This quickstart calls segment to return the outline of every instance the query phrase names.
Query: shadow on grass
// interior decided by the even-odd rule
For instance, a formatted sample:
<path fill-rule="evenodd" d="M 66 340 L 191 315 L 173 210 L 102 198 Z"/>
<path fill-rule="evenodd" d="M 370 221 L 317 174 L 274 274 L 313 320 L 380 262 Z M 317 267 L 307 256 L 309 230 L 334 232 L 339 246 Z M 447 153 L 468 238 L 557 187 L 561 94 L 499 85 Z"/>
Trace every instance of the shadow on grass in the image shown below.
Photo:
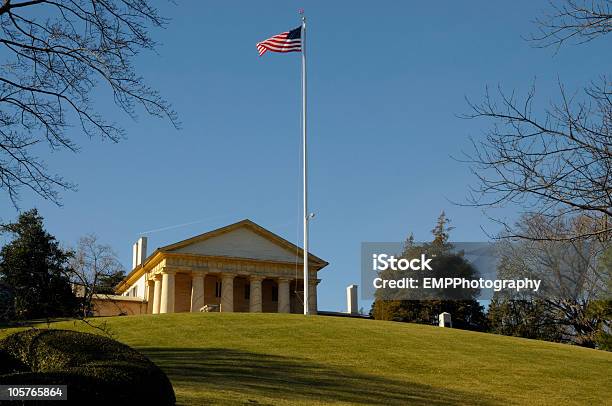
<path fill-rule="evenodd" d="M 310 402 L 323 401 L 386 405 L 425 404 L 434 405 L 477 404 L 484 405 L 501 403 L 495 399 L 480 395 L 475 399 L 474 393 L 449 390 L 405 381 L 394 380 L 376 376 L 374 370 L 372 375 L 353 372 L 346 369 L 334 368 L 307 360 L 257 353 L 219 348 L 202 349 L 176 348 L 144 348 L 140 351 L 148 356 L 167 373 L 176 389 L 180 386 L 189 392 L 194 392 L 194 398 L 199 402 L 218 401 L 222 391 L 234 399 L 238 397 L 245 399 L 245 403 L 258 404 L 263 397 L 273 403 Z M 207 395 L 212 392 L 218 392 L 214 395 Z"/>
<path fill-rule="evenodd" d="M 78 319 L 66 317 L 57 317 L 59 318 L 43 319 L 30 319 L 26 320 L 4 321 L 0 321 L 0 329 L 15 328 L 33 327 L 43 325 L 49 326 L 53 323 L 74 320 L 78 320 Z"/>

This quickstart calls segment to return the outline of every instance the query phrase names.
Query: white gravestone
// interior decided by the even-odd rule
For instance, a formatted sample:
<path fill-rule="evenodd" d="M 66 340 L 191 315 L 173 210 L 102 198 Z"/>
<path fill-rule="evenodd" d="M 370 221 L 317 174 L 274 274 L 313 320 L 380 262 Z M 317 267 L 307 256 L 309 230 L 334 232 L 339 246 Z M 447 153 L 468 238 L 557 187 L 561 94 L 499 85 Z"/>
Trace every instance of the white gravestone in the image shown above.
<path fill-rule="evenodd" d="M 444 313 L 439 314 L 439 326 L 442 327 L 446 327 L 451 328 L 452 326 L 451 314 L 447 312 L 442 312 Z"/>

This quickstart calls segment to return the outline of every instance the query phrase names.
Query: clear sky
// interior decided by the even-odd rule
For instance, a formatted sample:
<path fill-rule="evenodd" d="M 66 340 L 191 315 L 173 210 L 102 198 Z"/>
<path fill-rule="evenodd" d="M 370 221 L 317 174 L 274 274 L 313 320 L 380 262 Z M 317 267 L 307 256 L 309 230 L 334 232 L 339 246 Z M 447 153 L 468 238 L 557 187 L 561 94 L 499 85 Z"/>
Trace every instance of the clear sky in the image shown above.
<path fill-rule="evenodd" d="M 361 241 L 401 241 L 412 231 L 418 241 L 427 239 L 438 214 L 444 209 L 456 227 L 451 237 L 456 241 L 482 241 L 497 230 L 479 209 L 455 206 L 451 201 L 463 201 L 472 178 L 468 167 L 450 158 L 470 148 L 468 136 L 480 137 L 489 123 L 461 119 L 456 116 L 469 111 L 464 97 L 479 101 L 487 85 L 524 94 L 535 80 L 538 100 L 544 105 L 557 96 L 558 78 L 573 92 L 611 67 L 612 54 L 601 40 L 582 47 L 568 46 L 555 55 L 554 49 L 536 49 L 522 39 L 535 29 L 532 20 L 550 7 L 546 1 L 473 2 L 345 1 L 197 1 L 177 0 L 176 4 L 161 2 L 161 12 L 172 20 L 165 30 L 155 30 L 152 35 L 161 43 L 157 54 L 143 54 L 135 61 L 144 78 L 173 103 L 183 125 L 178 132 L 169 123 L 142 115 L 136 123 L 115 107 L 106 91 L 95 94 L 100 110 L 125 127 L 129 138 L 118 144 L 87 139 L 74 128 L 74 136 L 81 148 L 80 154 L 41 152 L 50 167 L 78 185 L 78 192 L 64 192 L 62 208 L 24 192 L 20 209 L 39 208 L 50 231 L 66 245 L 74 245 L 80 235 L 95 233 L 116 250 L 127 269 L 131 266 L 131 246 L 141 233 L 187 223 L 191 225 L 147 233 L 151 249 L 247 218 L 301 246 L 300 95 L 300 57 L 298 53 L 257 55 L 256 42 L 299 25 L 297 10 L 304 7 L 308 18 L 310 159 L 310 207 L 317 215 L 311 226 L 311 250 L 331 264 L 320 273 L 319 309 L 345 310 L 345 286 L 359 282 Z M 18 215 L 4 194 L 0 200 L 0 221 L 12 220 Z M 520 208 L 510 206 L 496 213 L 512 220 Z"/>

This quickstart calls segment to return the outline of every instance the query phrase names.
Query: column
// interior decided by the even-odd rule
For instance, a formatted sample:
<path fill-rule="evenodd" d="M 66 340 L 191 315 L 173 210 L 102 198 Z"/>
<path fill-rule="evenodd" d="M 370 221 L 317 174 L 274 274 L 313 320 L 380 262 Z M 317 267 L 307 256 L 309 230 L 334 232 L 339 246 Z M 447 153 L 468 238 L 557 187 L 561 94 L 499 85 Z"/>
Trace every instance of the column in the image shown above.
<path fill-rule="evenodd" d="M 161 295 L 162 281 L 162 277 L 159 273 L 154 276 L 154 289 L 153 308 L 152 310 L 153 314 L 160 314 Z"/>
<path fill-rule="evenodd" d="M 220 312 L 233 312 L 233 301 L 234 303 L 233 294 L 233 282 L 235 275 L 234 274 L 222 273 L 221 301 Z"/>
<path fill-rule="evenodd" d="M 155 281 L 150 279 L 147 279 L 147 314 L 153 314 L 154 290 Z"/>
<path fill-rule="evenodd" d="M 310 314 L 315 315 L 317 314 L 317 286 L 320 281 L 319 279 L 310 279 L 309 282 L 309 310 Z"/>
<path fill-rule="evenodd" d="M 278 278 L 277 282 L 278 286 L 278 308 L 277 313 L 290 313 L 290 297 L 289 278 Z"/>
<path fill-rule="evenodd" d="M 192 275 L 192 280 L 191 303 L 191 312 L 199 312 L 204 305 L 204 282 L 206 274 L 205 272 L 193 272 Z"/>
<path fill-rule="evenodd" d="M 175 295 L 175 271 L 162 270 L 162 285 L 161 298 L 160 313 L 174 313 Z"/>
<path fill-rule="evenodd" d="M 259 276 L 250 276 L 250 289 L 249 312 L 258 313 L 262 312 L 262 283 L 263 277 Z"/>

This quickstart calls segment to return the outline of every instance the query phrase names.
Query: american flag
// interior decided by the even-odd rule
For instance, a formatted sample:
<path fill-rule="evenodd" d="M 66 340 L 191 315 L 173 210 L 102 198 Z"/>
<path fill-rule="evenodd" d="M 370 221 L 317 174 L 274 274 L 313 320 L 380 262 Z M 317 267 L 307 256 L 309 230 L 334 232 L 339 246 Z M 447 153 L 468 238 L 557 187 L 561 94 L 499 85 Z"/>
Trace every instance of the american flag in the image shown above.
<path fill-rule="evenodd" d="M 288 52 L 301 52 L 301 27 L 276 35 L 257 44 L 258 55 L 261 56 L 268 51 L 285 53 Z"/>

